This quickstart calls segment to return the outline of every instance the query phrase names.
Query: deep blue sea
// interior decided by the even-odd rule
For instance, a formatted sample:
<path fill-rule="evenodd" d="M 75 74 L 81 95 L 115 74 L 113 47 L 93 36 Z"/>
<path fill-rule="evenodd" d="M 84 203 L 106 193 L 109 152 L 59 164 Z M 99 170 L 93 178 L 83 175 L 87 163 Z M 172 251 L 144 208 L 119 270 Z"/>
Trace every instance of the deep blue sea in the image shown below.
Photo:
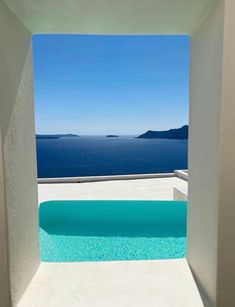
<path fill-rule="evenodd" d="M 177 169 L 183 169 L 187 168 L 187 154 L 188 140 L 150 139 L 139 139 L 132 136 L 113 138 L 107 138 L 104 136 L 83 136 L 76 138 L 42 139 L 36 139 L 37 147 L 37 156 L 38 178 L 81 176 L 92 176 L 111 175 L 157 173 L 171 172 Z"/>

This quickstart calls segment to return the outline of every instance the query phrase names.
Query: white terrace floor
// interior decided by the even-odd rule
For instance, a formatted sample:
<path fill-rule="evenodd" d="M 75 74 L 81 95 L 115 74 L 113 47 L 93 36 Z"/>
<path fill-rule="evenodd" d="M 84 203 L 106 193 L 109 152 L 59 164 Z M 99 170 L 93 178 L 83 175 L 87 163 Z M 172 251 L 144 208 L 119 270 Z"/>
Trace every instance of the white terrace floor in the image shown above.
<path fill-rule="evenodd" d="M 39 203 L 46 200 L 59 199 L 121 199 L 158 200 L 173 200 L 173 188 L 174 186 L 180 189 L 187 189 L 187 182 L 176 177 L 170 177 L 168 178 L 145 179 L 131 180 L 106 181 L 82 183 L 48 184 L 38 184 L 39 196 Z"/>
<path fill-rule="evenodd" d="M 39 269 L 22 299 L 17 307 L 141 307 L 202 307 L 203 305 L 189 268 L 186 259 L 176 260 L 132 261 L 89 262 L 77 263 L 42 263 Z M 163 178 L 139 180 L 121 181 L 99 182 L 76 184 L 39 184 L 39 201 L 54 199 L 172 199 L 174 186 L 186 188 L 187 183 L 179 178 Z"/>

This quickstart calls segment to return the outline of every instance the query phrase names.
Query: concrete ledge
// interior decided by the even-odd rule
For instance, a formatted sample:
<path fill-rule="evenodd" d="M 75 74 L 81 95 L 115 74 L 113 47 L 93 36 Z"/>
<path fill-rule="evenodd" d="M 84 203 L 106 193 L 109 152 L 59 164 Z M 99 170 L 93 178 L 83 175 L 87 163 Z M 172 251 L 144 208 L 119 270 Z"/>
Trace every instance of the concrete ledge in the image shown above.
<path fill-rule="evenodd" d="M 188 170 L 175 170 L 174 175 L 175 173 L 175 177 L 176 176 L 187 181 L 188 181 Z"/>
<path fill-rule="evenodd" d="M 103 181 L 120 180 L 124 180 L 143 179 L 162 178 L 175 177 L 175 173 L 159 173 L 155 174 L 141 174 L 125 175 L 121 175 L 101 176 L 96 176 L 76 177 L 69 177 L 49 178 L 38 178 L 38 182 L 39 184 L 44 183 L 44 184 L 53 183 L 72 183 L 93 182 Z"/>
<path fill-rule="evenodd" d="M 174 187 L 173 190 L 173 200 L 183 200 L 187 201 L 188 196 L 187 187 Z"/>

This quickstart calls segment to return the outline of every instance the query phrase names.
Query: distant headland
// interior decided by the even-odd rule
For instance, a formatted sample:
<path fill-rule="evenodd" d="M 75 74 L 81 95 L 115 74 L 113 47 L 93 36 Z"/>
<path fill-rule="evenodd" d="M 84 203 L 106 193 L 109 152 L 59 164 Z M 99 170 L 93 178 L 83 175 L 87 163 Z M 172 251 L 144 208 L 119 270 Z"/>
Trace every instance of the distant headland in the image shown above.
<path fill-rule="evenodd" d="M 156 138 L 175 139 L 188 139 L 188 125 L 185 125 L 180 128 L 172 129 L 164 131 L 154 131 L 150 130 L 143 134 L 142 134 L 136 138 Z"/>
<path fill-rule="evenodd" d="M 42 134 L 38 135 L 40 134 L 36 135 L 36 139 L 53 139 L 66 138 L 75 137 L 79 137 L 79 135 L 73 134 L 50 134 L 46 135 L 48 134 L 40 135 Z"/>
<path fill-rule="evenodd" d="M 120 136 L 116 135 L 108 135 L 105 137 L 110 138 L 116 138 Z"/>

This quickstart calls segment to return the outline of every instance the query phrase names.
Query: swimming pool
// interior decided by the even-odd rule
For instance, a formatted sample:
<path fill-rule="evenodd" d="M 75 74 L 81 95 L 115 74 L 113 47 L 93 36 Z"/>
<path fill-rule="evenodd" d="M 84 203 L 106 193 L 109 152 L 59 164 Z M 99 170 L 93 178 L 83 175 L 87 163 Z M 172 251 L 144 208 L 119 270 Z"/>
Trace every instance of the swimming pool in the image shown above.
<path fill-rule="evenodd" d="M 51 262 L 103 261 L 120 260 L 133 260 L 164 259 L 181 258 L 185 256 L 186 242 L 186 220 L 187 204 L 183 201 L 118 201 L 109 200 L 89 201 L 68 201 L 56 200 L 41 203 L 39 209 L 39 219 L 40 253 L 42 261 Z"/>

